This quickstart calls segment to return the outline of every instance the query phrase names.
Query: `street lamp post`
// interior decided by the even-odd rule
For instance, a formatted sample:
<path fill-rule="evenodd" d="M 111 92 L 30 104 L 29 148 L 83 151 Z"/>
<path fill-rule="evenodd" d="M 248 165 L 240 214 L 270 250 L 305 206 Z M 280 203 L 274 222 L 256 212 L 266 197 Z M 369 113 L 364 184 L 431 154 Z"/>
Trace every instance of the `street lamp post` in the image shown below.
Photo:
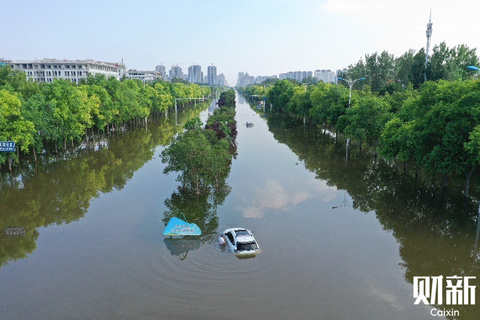
<path fill-rule="evenodd" d="M 337 78 L 340 80 L 346 81 L 349 86 L 349 104 L 348 108 L 352 107 L 351 106 L 351 100 L 352 88 L 354 84 L 356 81 L 360 81 L 365 79 L 364 77 L 353 80 L 349 79 L 344 79 L 340 77 Z M 347 138 L 346 145 L 346 161 L 348 161 L 348 149 L 350 141 L 350 138 Z"/>
<path fill-rule="evenodd" d="M 350 89 L 349 92 L 349 109 L 351 106 L 351 96 L 352 88 L 355 82 L 358 81 L 365 80 L 365 78 L 364 77 L 357 79 L 353 80 L 349 80 L 338 77 L 339 80 L 342 80 L 348 83 Z"/>

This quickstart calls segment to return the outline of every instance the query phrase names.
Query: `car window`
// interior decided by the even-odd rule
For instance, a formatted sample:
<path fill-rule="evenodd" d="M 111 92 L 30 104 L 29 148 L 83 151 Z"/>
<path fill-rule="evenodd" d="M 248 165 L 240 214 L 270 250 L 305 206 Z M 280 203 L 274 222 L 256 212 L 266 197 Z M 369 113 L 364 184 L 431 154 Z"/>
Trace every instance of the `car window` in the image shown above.
<path fill-rule="evenodd" d="M 237 250 L 256 250 L 258 248 L 256 244 L 257 243 L 252 242 L 250 243 L 241 243 L 237 244 Z"/>
<path fill-rule="evenodd" d="M 231 232 L 229 232 L 225 235 L 227 235 L 227 237 L 232 244 L 233 244 L 235 243 L 234 238 Z"/>

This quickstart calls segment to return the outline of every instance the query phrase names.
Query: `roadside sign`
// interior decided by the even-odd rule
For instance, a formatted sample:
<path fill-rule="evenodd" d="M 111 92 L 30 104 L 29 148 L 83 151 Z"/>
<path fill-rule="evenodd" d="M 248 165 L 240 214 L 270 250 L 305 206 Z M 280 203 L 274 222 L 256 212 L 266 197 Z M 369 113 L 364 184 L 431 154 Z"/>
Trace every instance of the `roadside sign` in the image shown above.
<path fill-rule="evenodd" d="M 16 150 L 15 147 L 15 142 L 13 141 L 0 141 L 0 152 L 14 152 Z"/>

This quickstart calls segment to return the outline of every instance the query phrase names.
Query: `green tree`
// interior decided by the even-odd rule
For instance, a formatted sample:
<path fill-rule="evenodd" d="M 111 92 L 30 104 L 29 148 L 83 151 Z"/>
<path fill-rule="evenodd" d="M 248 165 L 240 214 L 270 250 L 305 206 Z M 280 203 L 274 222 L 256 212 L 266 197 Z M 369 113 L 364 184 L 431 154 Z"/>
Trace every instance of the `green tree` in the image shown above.
<path fill-rule="evenodd" d="M 339 119 L 345 112 L 348 107 L 349 89 L 338 85 L 318 83 L 310 95 L 312 103 L 312 108 L 309 112 L 314 120 L 325 126 L 329 126 L 336 127 Z"/>
<path fill-rule="evenodd" d="M 162 161 L 167 164 L 164 173 L 168 173 L 174 171 L 182 173 L 177 179 L 182 182 L 184 187 L 193 189 L 199 195 L 202 188 L 207 187 L 216 183 L 223 169 L 228 167 L 231 156 L 228 153 L 228 149 L 212 146 L 208 139 L 201 131 L 189 130 L 181 136 L 168 148 L 162 152 Z"/>
<path fill-rule="evenodd" d="M 373 96 L 372 94 L 368 96 L 360 97 L 354 105 L 349 109 L 347 109 L 346 114 L 339 120 L 344 128 L 342 131 L 347 135 L 356 139 L 361 143 L 364 141 L 374 142 L 375 146 L 375 154 L 377 154 L 378 139 L 379 139 L 387 121 L 391 118 L 391 114 L 388 111 L 388 106 L 383 98 Z"/>
<path fill-rule="evenodd" d="M 32 122 L 25 119 L 21 112 L 21 102 L 19 98 L 4 89 L 0 89 L 0 141 L 13 141 L 16 143 L 17 153 L 17 160 L 18 162 L 19 150 L 26 153 L 34 141 L 35 128 Z M 0 154 L 0 163 L 4 163 L 6 159 L 5 155 Z M 9 169 L 12 170 L 11 163 L 12 158 L 9 158 Z"/>
<path fill-rule="evenodd" d="M 362 76 L 366 78 L 366 82 L 370 85 L 373 92 L 377 92 L 381 94 L 385 93 L 388 86 L 395 82 L 395 61 L 394 56 L 385 51 L 384 51 L 379 55 L 376 53 L 369 55 L 365 55 L 365 61 L 366 75 Z"/>
<path fill-rule="evenodd" d="M 433 48 L 433 53 L 430 59 L 427 70 L 427 79 L 433 81 L 441 79 L 451 81 L 466 79 L 469 75 L 467 67 L 472 65 L 476 66 L 479 62 L 478 58 L 476 54 L 476 49 L 471 49 L 467 46 L 462 44 L 452 48 L 448 48 L 445 42 L 443 42 Z"/>
<path fill-rule="evenodd" d="M 269 92 L 268 97 L 269 102 L 274 106 L 280 110 L 286 111 L 288 104 L 292 98 L 294 93 L 294 86 L 291 81 L 285 80 L 281 80 L 277 82 Z"/>

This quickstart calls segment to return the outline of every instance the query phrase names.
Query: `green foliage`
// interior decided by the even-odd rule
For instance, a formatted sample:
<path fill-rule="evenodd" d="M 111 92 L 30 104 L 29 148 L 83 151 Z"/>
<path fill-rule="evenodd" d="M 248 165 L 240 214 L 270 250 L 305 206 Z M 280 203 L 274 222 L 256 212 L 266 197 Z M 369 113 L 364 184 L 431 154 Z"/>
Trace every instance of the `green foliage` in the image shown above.
<path fill-rule="evenodd" d="M 348 107 L 349 91 L 345 87 L 336 85 L 319 83 L 312 92 L 311 97 L 312 108 L 310 111 L 310 116 L 319 123 L 325 126 L 336 126 L 339 118 L 343 115 Z"/>
<path fill-rule="evenodd" d="M 235 107 L 235 93 L 233 89 L 230 89 L 227 91 L 222 92 L 218 101 L 218 106 L 221 107 L 225 106 L 226 107 L 231 107 L 229 108 Z"/>
<path fill-rule="evenodd" d="M 364 97 L 360 97 L 355 105 L 348 109 L 345 115 L 340 117 L 339 122 L 341 122 L 343 127 L 339 130 L 349 136 L 355 138 L 360 141 L 377 141 L 379 138 L 385 126 L 391 115 L 388 111 L 388 107 L 383 98 L 381 98 L 371 95 Z"/>
<path fill-rule="evenodd" d="M 405 100 L 404 105 L 387 124 L 382 134 L 380 142 L 380 152 L 385 158 L 403 161 L 411 161 L 433 174 L 438 174 L 467 177 L 467 184 L 472 171 L 480 164 L 477 126 L 480 121 L 480 94 L 478 81 L 450 81 L 426 82 L 420 89 L 417 95 L 413 95 Z"/>
<path fill-rule="evenodd" d="M 196 117 L 186 122 L 184 128 L 187 130 L 191 130 L 200 131 L 202 128 L 203 124 L 199 117 Z"/>
<path fill-rule="evenodd" d="M 33 122 L 25 119 L 25 118 L 21 112 L 21 102 L 18 97 L 4 89 L 0 90 L 0 141 L 15 141 L 17 149 L 20 148 L 21 151 L 28 151 L 28 149 L 34 142 L 34 134 L 35 130 Z M 4 154 L 0 160 L 5 161 L 5 157 Z"/>
<path fill-rule="evenodd" d="M 232 154 L 230 152 L 231 148 L 234 144 L 236 134 L 235 111 L 235 94 L 233 90 L 230 90 L 221 94 L 218 105 L 221 107 L 215 110 L 214 114 L 209 118 L 205 129 L 201 130 L 202 123 L 199 118 L 195 118 L 185 124 L 186 132 L 178 137 L 169 147 L 162 152 L 162 162 L 167 163 L 164 173 L 177 172 L 181 172 L 177 179 L 182 182 L 182 188 L 192 190 L 198 195 L 211 188 L 222 189 L 225 184 L 224 182 L 229 173 Z"/>
<path fill-rule="evenodd" d="M 294 94 L 294 85 L 291 81 L 285 80 L 281 80 L 276 82 L 272 89 L 268 92 L 268 100 L 272 105 L 280 110 L 286 111 L 288 105 Z"/>
<path fill-rule="evenodd" d="M 451 81 L 466 79 L 469 75 L 468 66 L 475 66 L 479 64 L 479 60 L 476 54 L 476 49 L 469 49 L 466 45 L 462 45 L 452 48 L 448 48 L 445 42 L 443 42 L 433 48 L 433 52 L 427 70 L 427 79 L 433 81 L 439 80 L 441 79 Z"/>
<path fill-rule="evenodd" d="M 66 149 L 68 142 L 81 141 L 88 130 L 94 129 L 103 131 L 111 125 L 119 126 L 136 119 L 146 120 L 151 114 L 162 114 L 174 105 L 175 98 L 202 98 L 210 94 L 210 88 L 187 83 L 170 83 L 159 81 L 149 84 L 145 84 L 137 80 L 127 80 L 119 81 L 114 78 L 107 78 L 101 74 L 82 80 L 80 86 L 65 80 L 56 80 L 51 83 L 39 84 L 31 81 L 27 81 L 25 73 L 13 70 L 8 66 L 2 66 L 0 70 L 0 87 L 4 120 L 0 124 L 0 131 L 4 137 L 15 141 L 23 153 L 29 153 L 30 148 L 40 152 L 48 143 L 53 143 L 61 149 Z M 0 165 L 4 164 L 7 156 L 3 153 L 0 157 Z"/>
<path fill-rule="evenodd" d="M 479 60 L 476 54 L 476 49 L 471 49 L 464 45 L 460 45 L 449 49 L 444 41 L 440 45 L 436 45 L 433 49 L 433 53 L 429 58 L 427 69 L 425 69 L 425 52 L 423 48 L 417 52 L 410 50 L 397 58 L 385 51 L 381 53 L 366 54 L 365 58 L 343 70 L 342 77 L 349 79 L 356 79 L 365 77 L 365 80 L 358 84 L 358 88 L 367 85 L 371 86 L 372 91 L 382 95 L 387 92 L 391 93 L 406 88 L 411 84 L 417 90 L 426 79 L 431 81 L 442 80 L 454 81 L 467 78 L 472 74 L 466 67 L 471 65 L 478 66 Z"/>

